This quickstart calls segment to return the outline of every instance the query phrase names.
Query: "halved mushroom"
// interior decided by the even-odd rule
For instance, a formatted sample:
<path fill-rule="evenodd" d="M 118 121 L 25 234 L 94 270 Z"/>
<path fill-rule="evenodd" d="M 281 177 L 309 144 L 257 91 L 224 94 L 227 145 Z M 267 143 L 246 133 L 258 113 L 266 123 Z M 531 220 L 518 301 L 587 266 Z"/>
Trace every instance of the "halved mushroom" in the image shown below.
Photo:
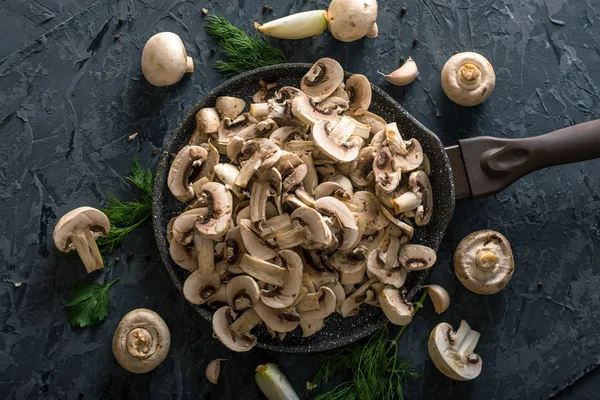
<path fill-rule="evenodd" d="M 300 318 L 297 311 L 293 308 L 283 309 L 276 309 L 269 307 L 259 300 L 255 306 L 254 309 L 263 321 L 267 327 L 277 332 L 283 333 L 290 332 L 299 326 Z"/>
<path fill-rule="evenodd" d="M 327 110 L 323 110 L 319 109 L 312 98 L 306 95 L 302 95 L 295 97 L 292 103 L 292 114 L 305 124 L 312 127 L 319 121 L 326 121 L 335 125 L 339 119 L 337 113 L 329 109 Z"/>
<path fill-rule="evenodd" d="M 360 283 L 362 281 L 367 264 L 367 249 L 361 246 L 360 246 L 348 251 L 338 251 L 331 256 L 330 263 L 340 274 L 340 278 L 339 282 L 343 285 Z"/>
<path fill-rule="evenodd" d="M 359 115 L 367 111 L 370 106 L 372 97 L 372 91 L 370 83 L 366 76 L 359 74 L 353 74 L 346 80 L 346 89 L 350 102 L 349 106 L 350 110 L 354 111 L 354 114 Z"/>
<path fill-rule="evenodd" d="M 416 271 L 430 268 L 436 261 L 436 252 L 432 249 L 426 246 L 414 244 L 406 244 L 401 248 L 398 256 L 399 262 L 403 267 L 410 271 Z"/>
<path fill-rule="evenodd" d="M 370 289 L 371 285 L 376 281 L 373 277 L 372 279 L 370 279 L 348 297 L 344 301 L 340 309 L 342 317 L 354 316 L 358 314 L 360 305 L 364 303 L 367 299 L 366 292 Z"/>
<path fill-rule="evenodd" d="M 504 288 L 511 280 L 514 270 L 514 259 L 510 244 L 505 236 L 493 230 L 484 230 L 470 233 L 458 244 L 454 257 L 454 266 L 455 272 L 461 283 L 472 292 L 480 294 L 495 294 Z"/>
<path fill-rule="evenodd" d="M 281 150 L 277 145 L 268 139 L 262 138 L 256 138 L 245 143 L 242 149 L 242 155 L 245 161 L 242 161 L 242 166 L 238 175 L 234 183 L 241 187 L 246 187 L 249 181 L 256 171 L 261 170 L 265 170 L 272 167 L 277 161 L 281 154 Z"/>
<path fill-rule="evenodd" d="M 110 222 L 104 213 L 92 207 L 79 207 L 69 212 L 60 218 L 55 227 L 53 233 L 53 239 L 56 246 L 60 251 L 65 252 L 76 250 L 86 269 L 87 273 L 104 268 L 103 261 L 96 243 L 97 237 L 104 237 L 109 233 L 111 225 Z"/>
<path fill-rule="evenodd" d="M 269 307 L 277 309 L 285 308 L 291 306 L 298 296 L 302 287 L 303 263 L 300 257 L 296 252 L 289 250 L 283 250 L 278 253 L 285 270 L 285 274 L 283 280 L 283 285 L 272 287 L 274 288 L 263 289 L 260 294 L 261 301 Z"/>
<path fill-rule="evenodd" d="M 168 187 L 175 198 L 182 202 L 188 202 L 195 196 L 192 187 L 192 183 L 197 179 L 197 173 L 203 162 L 207 159 L 208 155 L 207 151 L 203 147 L 197 146 L 184 146 L 177 154 L 174 159 L 168 174 Z"/>
<path fill-rule="evenodd" d="M 311 98 L 316 102 L 319 102 L 330 96 L 338 87 L 342 83 L 344 76 L 344 72 L 342 67 L 337 61 L 330 58 L 321 58 L 316 62 L 301 80 L 301 88 L 302 92 Z"/>
<path fill-rule="evenodd" d="M 339 250 L 347 250 L 355 244 L 358 234 L 358 227 L 355 219 L 352 213 L 346 204 L 333 197 L 327 196 L 316 200 L 314 206 L 317 211 L 326 216 L 334 217 L 340 225 L 342 229 L 342 234 L 343 240 L 339 247 Z"/>
<path fill-rule="evenodd" d="M 217 134 L 221 119 L 219 114 L 215 108 L 202 108 L 195 114 L 196 128 L 188 144 L 191 145 L 199 145 L 203 143 L 206 143 L 211 134 Z"/>
<path fill-rule="evenodd" d="M 199 198 L 206 202 L 208 211 L 206 217 L 199 216 L 195 222 L 195 229 L 209 239 L 219 239 L 224 236 L 230 226 L 232 214 L 233 201 L 231 194 L 224 185 L 214 182 L 209 182 L 202 186 Z"/>
<path fill-rule="evenodd" d="M 299 246 L 308 249 L 317 249 L 326 247 L 331 241 L 331 233 L 321 214 L 314 209 L 305 206 L 301 206 L 294 210 L 290 216 L 292 229 L 284 232 L 277 233 L 275 236 L 277 243 L 280 249 L 290 249 Z"/>
<path fill-rule="evenodd" d="M 171 342 L 170 332 L 168 327 L 164 320 L 156 313 L 148 309 L 139 308 L 129 312 L 123 318 L 118 325 L 113 337 L 112 346 L 113 353 L 118 363 L 125 369 L 134 373 L 145 373 L 151 371 L 164 361 L 168 354 Z"/>
<path fill-rule="evenodd" d="M 451 325 L 447 323 L 440 323 L 433 329 L 429 337 L 428 348 L 431 359 L 438 370 L 451 379 L 459 381 L 466 381 L 474 379 L 481 373 L 482 365 L 482 360 L 474 351 L 480 336 L 478 332 L 471 329 L 467 322 L 462 320 L 458 331 L 454 332 Z"/>
<path fill-rule="evenodd" d="M 251 329 L 261 323 L 261 319 L 253 308 L 244 312 L 240 317 L 236 319 L 236 315 L 232 308 L 228 306 L 223 306 L 213 314 L 212 324 L 214 333 L 218 340 L 229 349 L 236 352 L 245 352 L 251 350 L 257 343 L 256 337 L 250 333 Z"/>
<path fill-rule="evenodd" d="M 399 289 L 390 285 L 386 285 L 381 291 L 378 296 L 381 307 L 382 310 L 390 322 L 396 325 L 408 325 L 412 320 L 414 312 L 414 308 L 413 304 L 406 301 L 404 292 L 407 290 L 403 289 Z"/>
<path fill-rule="evenodd" d="M 215 273 L 209 274 L 202 274 L 197 271 L 195 271 L 187 277 L 184 283 L 183 288 L 184 297 L 192 304 L 203 304 L 218 291 L 221 285 L 221 280 L 219 274 Z"/>
<path fill-rule="evenodd" d="M 380 188 L 387 193 L 392 193 L 400 183 L 401 174 L 393 168 L 393 157 L 389 148 L 390 147 L 382 147 L 377 153 L 373 161 L 372 167 L 375 178 L 375 181 Z"/>
<path fill-rule="evenodd" d="M 251 221 L 247 219 L 242 219 L 239 223 L 240 232 L 245 246 L 250 254 L 262 260 L 270 260 L 276 257 L 277 253 L 251 229 Z"/>
<path fill-rule="evenodd" d="M 233 278 L 227 283 L 226 295 L 228 304 L 236 311 L 240 311 L 254 306 L 260 297 L 260 290 L 256 282 L 252 277 L 245 275 L 241 275 Z"/>
<path fill-rule="evenodd" d="M 228 118 L 231 120 L 233 120 L 239 116 L 243 111 L 246 105 L 245 101 L 239 98 L 227 96 L 222 96 L 217 98 L 215 102 L 215 106 L 220 115 L 222 119 Z"/>

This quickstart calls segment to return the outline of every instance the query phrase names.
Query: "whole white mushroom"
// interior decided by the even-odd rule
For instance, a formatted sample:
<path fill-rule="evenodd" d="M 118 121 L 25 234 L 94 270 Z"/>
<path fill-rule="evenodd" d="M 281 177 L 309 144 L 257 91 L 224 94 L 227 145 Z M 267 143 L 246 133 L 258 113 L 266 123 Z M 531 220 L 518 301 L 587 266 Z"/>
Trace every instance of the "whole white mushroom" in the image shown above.
<path fill-rule="evenodd" d="M 181 80 L 184 74 L 193 72 L 194 68 L 193 58 L 188 57 L 183 43 L 181 39 L 177 34 L 170 32 L 161 32 L 151 37 L 145 44 L 142 54 L 142 71 L 146 79 L 154 86 L 165 86 L 174 84 Z"/>
<path fill-rule="evenodd" d="M 327 14 L 330 31 L 335 38 L 344 42 L 349 42 L 357 40 L 369 34 L 369 37 L 374 38 L 377 34 L 378 29 L 374 26 L 376 22 L 378 13 L 378 5 L 376 0 L 332 0 L 328 9 Z"/>

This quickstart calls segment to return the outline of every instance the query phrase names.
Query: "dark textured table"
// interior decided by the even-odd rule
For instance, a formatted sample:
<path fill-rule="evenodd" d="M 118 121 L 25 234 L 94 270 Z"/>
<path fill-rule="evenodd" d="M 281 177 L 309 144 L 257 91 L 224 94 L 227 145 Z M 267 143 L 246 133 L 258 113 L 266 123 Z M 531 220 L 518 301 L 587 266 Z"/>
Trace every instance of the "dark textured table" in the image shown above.
<path fill-rule="evenodd" d="M 3 229 L 0 235 L 0 398 L 160 398 L 259 399 L 252 375 L 258 363 L 277 362 L 300 393 L 319 366 L 307 357 L 256 350 L 245 354 L 232 354 L 211 337 L 210 325 L 194 312 L 174 288 L 159 259 L 150 224 L 138 230 L 108 259 L 105 270 L 88 275 L 78 259 L 57 253 L 50 234 L 59 216 L 80 205 L 105 206 L 108 192 L 129 199 L 135 192 L 123 178 L 135 156 L 146 166 L 156 166 L 159 151 L 186 110 L 224 78 L 210 67 L 221 56 L 210 51 L 216 44 L 205 36 L 201 7 L 224 14 L 235 24 L 250 31 L 253 20 L 265 20 L 316 7 L 326 8 L 327 1 L 272 1 L 273 14 L 263 14 L 263 2 L 252 0 L 191 1 L 41 0 L 33 2 L 6 0 L 0 4 L 0 128 L 0 215 Z M 453 300 L 449 311 L 438 317 L 429 306 L 419 313 L 401 340 L 400 355 L 410 360 L 423 378 L 406 386 L 406 398 L 544 399 L 572 383 L 600 363 L 600 254 L 600 161 L 591 161 L 533 173 L 491 199 L 459 202 L 429 281 L 446 286 Z M 364 74 L 395 97 L 408 110 L 450 146 L 460 138 L 487 135 L 510 138 L 527 137 L 600 117 L 600 3 L 590 0 L 510 0 L 504 1 L 380 0 L 379 38 L 342 45 L 327 34 L 313 40 L 281 43 L 290 61 L 311 62 L 325 55 L 338 59 L 346 70 Z M 481 297 L 465 290 L 454 277 L 451 260 L 453 250 L 463 235 L 480 228 L 498 229 L 512 241 L 517 268 L 510 286 L 495 296 Z M 112 356 L 110 342 L 118 321 L 126 312 L 139 307 L 151 308 L 163 316 L 171 328 L 172 344 L 168 359 L 151 373 L 137 376 L 120 368 Z M 483 334 L 477 349 L 485 364 L 480 378 L 468 383 L 451 382 L 436 371 L 425 351 L 428 334 L 437 323 L 445 321 L 457 326 L 462 317 Z M 440 69 L 454 51 L 479 51 L 493 63 L 498 78 L 495 92 L 484 105 L 473 108 L 456 107 L 443 94 L 440 85 Z M 196 71 L 173 87 L 153 88 L 140 75 L 140 53 L 150 35 L 165 30 L 179 33 L 196 63 Z M 82 281 L 103 283 L 118 276 L 122 280 L 111 289 L 110 317 L 91 329 L 72 330 L 67 323 L 65 304 L 73 284 Z M 396 69 L 400 56 L 412 56 L 420 66 L 420 77 L 408 88 L 391 87 L 377 72 Z M 600 372 L 593 372 L 560 394 L 558 398 L 598 398 Z M 220 385 L 210 385 L 203 376 L 206 363 L 216 357 L 226 358 Z M 140 134 L 130 143 L 127 137 L 136 131 Z"/>

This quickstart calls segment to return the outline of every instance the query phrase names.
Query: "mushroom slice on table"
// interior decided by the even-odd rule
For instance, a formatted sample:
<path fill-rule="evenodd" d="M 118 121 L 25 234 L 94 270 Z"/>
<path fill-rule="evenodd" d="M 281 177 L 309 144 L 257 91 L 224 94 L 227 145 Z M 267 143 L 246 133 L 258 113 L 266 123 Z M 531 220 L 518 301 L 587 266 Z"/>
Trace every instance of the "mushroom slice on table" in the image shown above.
<path fill-rule="evenodd" d="M 303 93 L 311 98 L 314 102 L 319 102 L 330 96 L 338 87 L 342 83 L 344 76 L 344 72 L 342 67 L 337 61 L 330 58 L 322 58 L 316 61 L 311 68 L 301 80 L 301 89 Z"/>
<path fill-rule="evenodd" d="M 406 301 L 405 296 L 401 291 L 405 292 L 405 289 L 399 289 L 391 285 L 387 285 L 380 291 L 378 298 L 382 310 L 390 322 L 397 325 L 408 325 L 412 320 L 414 312 L 413 304 Z"/>
<path fill-rule="evenodd" d="M 245 101 L 239 98 L 227 96 L 219 96 L 215 102 L 215 106 L 220 115 L 222 119 L 228 118 L 231 120 L 233 120 L 239 116 L 243 111 L 246 105 Z"/>
<path fill-rule="evenodd" d="M 244 159 L 239 173 L 234 183 L 235 184 L 241 187 L 246 187 L 249 181 L 257 170 L 265 170 L 272 167 L 277 161 L 281 154 L 281 149 L 274 143 L 268 139 L 262 138 L 257 138 L 246 142 L 242 148 L 242 155 Z"/>
<path fill-rule="evenodd" d="M 345 89 L 348 95 L 350 101 L 349 105 L 349 109 L 353 111 L 355 115 L 360 115 L 369 109 L 372 97 L 372 92 L 371 85 L 366 76 L 359 74 L 353 74 L 347 80 Z"/>
<path fill-rule="evenodd" d="M 166 323 L 157 313 L 148 309 L 139 308 L 129 312 L 123 318 L 118 325 L 113 337 L 112 346 L 113 353 L 118 363 L 127 370 L 134 373 L 145 373 L 151 371 L 164 361 L 169 351 L 171 341 L 170 332 Z"/>
<path fill-rule="evenodd" d="M 454 266 L 455 272 L 461 283 L 472 292 L 480 294 L 494 294 L 500 291 L 509 283 L 514 271 L 514 260 L 511 247 L 506 237 L 499 233 L 491 230 L 483 230 L 469 234 L 458 245 L 454 255 Z"/>
<path fill-rule="evenodd" d="M 362 281 L 367 264 L 367 249 L 361 246 L 359 246 L 351 250 L 343 251 L 338 251 L 333 254 L 330 259 L 331 265 L 339 272 L 340 276 L 339 282 L 343 285 L 360 283 Z"/>
<path fill-rule="evenodd" d="M 345 299 L 340 308 L 341 314 L 344 317 L 355 316 L 359 311 L 360 305 L 364 303 L 367 299 L 366 293 L 370 289 L 372 284 L 376 282 L 376 278 L 371 278 L 349 296 Z"/>
<path fill-rule="evenodd" d="M 203 304 L 218 291 L 221 285 L 221 279 L 218 273 L 202 274 L 197 270 L 189 275 L 186 279 L 183 286 L 183 293 L 185 298 L 192 304 Z"/>
<path fill-rule="evenodd" d="M 326 247 L 331 241 L 332 235 L 321 214 L 313 208 L 302 206 L 292 212 L 290 218 L 292 229 L 284 232 L 277 233 L 275 236 L 277 244 L 280 249 L 290 249 L 299 246 L 309 249 L 317 249 Z"/>
<path fill-rule="evenodd" d="M 432 249 L 426 246 L 414 244 L 405 244 L 400 250 L 398 257 L 400 265 L 410 271 L 414 271 L 423 270 L 431 267 L 436 261 L 436 252 Z"/>
<path fill-rule="evenodd" d="M 459 381 L 466 381 L 474 379 L 481 373 L 482 365 L 482 360 L 474 351 L 480 336 L 478 332 L 470 328 L 466 321 L 462 320 L 458 331 L 454 332 L 451 325 L 447 323 L 440 323 L 433 329 L 429 337 L 428 348 L 431 359 L 438 370 L 451 379 Z"/>
<path fill-rule="evenodd" d="M 251 350 L 257 343 L 256 337 L 250 333 L 251 329 L 261 323 L 261 319 L 253 309 L 249 309 L 243 313 L 240 317 L 236 319 L 236 315 L 232 308 L 228 306 L 223 306 L 216 311 L 213 315 L 212 321 L 213 331 L 218 340 L 229 349 L 236 352 L 245 352 Z"/>
<path fill-rule="evenodd" d="M 285 308 L 292 305 L 300 293 L 302 287 L 303 265 L 302 259 L 296 252 L 289 250 L 283 250 L 278 253 L 285 270 L 285 274 L 283 280 L 283 285 L 279 285 L 264 289 L 260 292 L 260 297 L 263 303 L 269 307 L 277 309 Z"/>
<path fill-rule="evenodd" d="M 354 131 L 355 126 L 350 117 L 343 117 L 337 124 L 333 125 L 329 122 L 324 120 L 319 121 L 313 126 L 312 133 L 312 138 L 316 146 L 325 154 L 334 161 L 343 162 L 349 162 L 355 160 L 358 156 L 360 149 L 350 138 Z"/>
<path fill-rule="evenodd" d="M 60 218 L 55 227 L 53 233 L 53 239 L 56 246 L 60 251 L 65 252 L 76 250 L 86 269 L 87 274 L 99 269 L 103 269 L 104 265 L 96 241 L 98 237 L 104 237 L 109 233 L 111 224 L 105 214 L 99 210 L 91 207 L 79 207 L 69 212 Z"/>
<path fill-rule="evenodd" d="M 255 306 L 254 309 L 263 321 L 267 327 L 277 332 L 284 333 L 290 332 L 299 326 L 300 319 L 299 314 L 294 308 L 280 309 L 276 309 L 269 307 L 259 300 Z"/>
<path fill-rule="evenodd" d="M 236 311 L 240 311 L 254 306 L 260 297 L 260 290 L 256 282 L 252 277 L 245 275 L 240 275 L 233 278 L 227 283 L 226 294 L 228 304 Z"/>
<path fill-rule="evenodd" d="M 333 197 L 327 196 L 316 200 L 314 206 L 317 211 L 325 216 L 334 217 L 340 225 L 342 230 L 342 236 L 343 240 L 339 247 L 339 250 L 348 250 L 356 243 L 359 233 L 357 224 L 353 214 L 345 203 Z"/>
<path fill-rule="evenodd" d="M 192 185 L 199 169 L 208 156 L 206 149 L 200 146 L 185 146 L 176 155 L 170 168 L 168 176 L 168 187 L 175 198 L 182 202 L 187 202 L 193 199 L 194 195 Z"/>

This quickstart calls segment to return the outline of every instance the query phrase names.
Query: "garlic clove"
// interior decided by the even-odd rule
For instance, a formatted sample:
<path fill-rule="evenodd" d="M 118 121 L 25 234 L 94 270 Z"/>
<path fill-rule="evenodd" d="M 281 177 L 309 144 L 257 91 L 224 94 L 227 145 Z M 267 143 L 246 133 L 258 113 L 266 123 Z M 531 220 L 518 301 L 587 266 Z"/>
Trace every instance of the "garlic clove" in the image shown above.
<path fill-rule="evenodd" d="M 227 360 L 225 359 L 221 359 L 217 358 L 209 362 L 206 368 L 205 374 L 208 381 L 214 384 L 217 384 L 220 373 L 220 366 L 221 362 Z"/>
<path fill-rule="evenodd" d="M 260 32 L 268 36 L 283 39 L 301 39 L 313 37 L 320 35 L 326 30 L 328 25 L 327 20 L 327 12 L 324 10 L 314 10 L 293 14 L 261 25 L 257 22 L 254 23 L 255 28 Z"/>
<path fill-rule="evenodd" d="M 411 83 L 415 80 L 419 73 L 417 65 L 415 61 L 410 57 L 409 57 L 407 61 L 399 68 L 388 75 L 382 74 L 388 82 L 398 86 L 402 86 L 407 85 Z"/>
<path fill-rule="evenodd" d="M 438 314 L 440 314 L 447 310 L 450 304 L 450 298 L 448 292 L 442 287 L 438 285 L 424 285 L 423 288 L 427 288 L 427 292 L 433 304 L 435 312 Z"/>

